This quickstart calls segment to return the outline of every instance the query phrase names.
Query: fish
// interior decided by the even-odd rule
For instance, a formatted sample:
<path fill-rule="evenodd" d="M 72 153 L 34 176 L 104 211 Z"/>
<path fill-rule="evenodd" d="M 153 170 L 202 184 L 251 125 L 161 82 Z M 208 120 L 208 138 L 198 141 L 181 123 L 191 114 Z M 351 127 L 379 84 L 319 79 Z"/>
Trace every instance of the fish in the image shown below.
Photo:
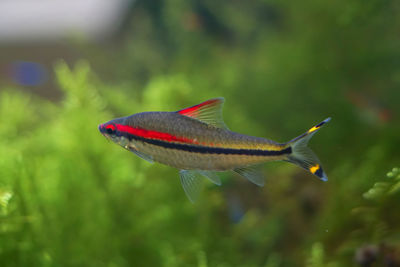
<path fill-rule="evenodd" d="M 206 178 L 216 185 L 221 185 L 221 180 L 218 173 L 228 171 L 237 173 L 258 186 L 264 186 L 265 180 L 259 165 L 269 161 L 286 161 L 299 166 L 323 181 L 327 181 L 328 179 L 317 156 L 307 145 L 310 139 L 325 123 L 329 122 L 331 118 L 326 119 L 299 136 L 285 143 L 280 143 L 264 138 L 251 136 L 230 131 L 224 122 L 222 114 L 224 98 L 220 97 L 208 100 L 196 105 L 176 111 L 168 112 L 144 112 L 125 117 L 114 119 L 98 126 L 99 131 L 108 139 L 127 149 L 148 162 L 158 162 L 179 169 L 179 176 L 185 193 L 191 202 L 195 202 L 200 192 L 203 178 Z"/>

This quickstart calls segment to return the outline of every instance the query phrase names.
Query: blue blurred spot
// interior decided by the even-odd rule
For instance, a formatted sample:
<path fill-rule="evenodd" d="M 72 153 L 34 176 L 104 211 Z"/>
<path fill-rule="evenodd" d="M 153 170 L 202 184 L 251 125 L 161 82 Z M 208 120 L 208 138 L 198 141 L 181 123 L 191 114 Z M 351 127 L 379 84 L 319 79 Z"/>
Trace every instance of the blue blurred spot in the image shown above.
<path fill-rule="evenodd" d="M 39 63 L 22 61 L 18 61 L 13 63 L 12 69 L 12 73 L 13 79 L 17 84 L 25 86 L 35 86 L 43 84 L 47 79 L 47 72 L 43 65 Z"/>
<path fill-rule="evenodd" d="M 245 214 L 245 212 L 243 208 L 242 202 L 239 197 L 235 195 L 232 195 L 228 197 L 228 203 L 227 201 L 229 214 L 230 220 L 234 223 L 239 223 L 242 219 Z"/>

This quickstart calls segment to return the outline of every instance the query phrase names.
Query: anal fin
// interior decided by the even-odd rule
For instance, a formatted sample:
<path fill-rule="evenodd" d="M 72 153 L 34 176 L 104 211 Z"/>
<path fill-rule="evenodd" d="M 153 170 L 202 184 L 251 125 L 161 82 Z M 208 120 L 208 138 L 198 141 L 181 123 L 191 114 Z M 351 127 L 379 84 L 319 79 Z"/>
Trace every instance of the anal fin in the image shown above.
<path fill-rule="evenodd" d="M 261 187 L 264 186 L 265 182 L 264 176 L 263 175 L 260 169 L 260 166 L 256 166 L 250 166 L 237 168 L 233 170 L 235 172 L 239 174 L 247 179 L 253 183 Z"/>

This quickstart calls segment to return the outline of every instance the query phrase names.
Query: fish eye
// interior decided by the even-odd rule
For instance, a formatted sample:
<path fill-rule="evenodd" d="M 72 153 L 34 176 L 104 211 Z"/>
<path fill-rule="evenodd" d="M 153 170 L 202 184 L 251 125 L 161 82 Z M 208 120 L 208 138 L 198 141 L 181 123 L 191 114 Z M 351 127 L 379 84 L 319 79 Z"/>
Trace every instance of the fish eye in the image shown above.
<path fill-rule="evenodd" d="M 115 133 L 116 130 L 114 125 L 108 125 L 106 128 L 106 129 L 107 134 L 111 134 L 110 135 Z"/>

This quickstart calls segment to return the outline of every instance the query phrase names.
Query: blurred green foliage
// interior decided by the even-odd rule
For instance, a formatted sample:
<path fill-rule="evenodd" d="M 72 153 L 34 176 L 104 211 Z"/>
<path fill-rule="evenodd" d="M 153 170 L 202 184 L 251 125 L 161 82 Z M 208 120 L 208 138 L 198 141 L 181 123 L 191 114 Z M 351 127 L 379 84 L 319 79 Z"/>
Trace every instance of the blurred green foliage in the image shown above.
<path fill-rule="evenodd" d="M 64 94 L 63 101 L 55 103 L 13 88 L 5 88 L 0 93 L 0 266 L 311 266 L 398 266 L 400 262 L 400 213 L 396 211 L 400 198 L 400 189 L 399 164 L 400 36 L 399 1 L 358 0 L 329 2 L 301 1 L 207 1 L 160 0 L 137 2 L 131 22 L 119 41 L 102 48 L 86 51 L 96 72 L 92 70 L 87 61 L 79 61 L 70 68 L 63 60 L 55 64 L 55 76 Z M 225 96 L 224 118 L 232 130 L 284 142 L 291 139 L 328 116 L 333 119 L 309 144 L 322 160 L 330 180 L 322 183 L 299 168 L 285 163 L 270 163 L 264 168 L 268 179 L 265 188 L 260 189 L 245 180 L 226 174 L 223 187 L 208 186 L 199 202 L 193 205 L 186 199 L 178 179 L 177 170 L 157 164 L 152 165 L 109 142 L 98 132 L 97 125 L 114 118 L 151 110 L 169 111 L 179 109 L 216 96 Z"/>

